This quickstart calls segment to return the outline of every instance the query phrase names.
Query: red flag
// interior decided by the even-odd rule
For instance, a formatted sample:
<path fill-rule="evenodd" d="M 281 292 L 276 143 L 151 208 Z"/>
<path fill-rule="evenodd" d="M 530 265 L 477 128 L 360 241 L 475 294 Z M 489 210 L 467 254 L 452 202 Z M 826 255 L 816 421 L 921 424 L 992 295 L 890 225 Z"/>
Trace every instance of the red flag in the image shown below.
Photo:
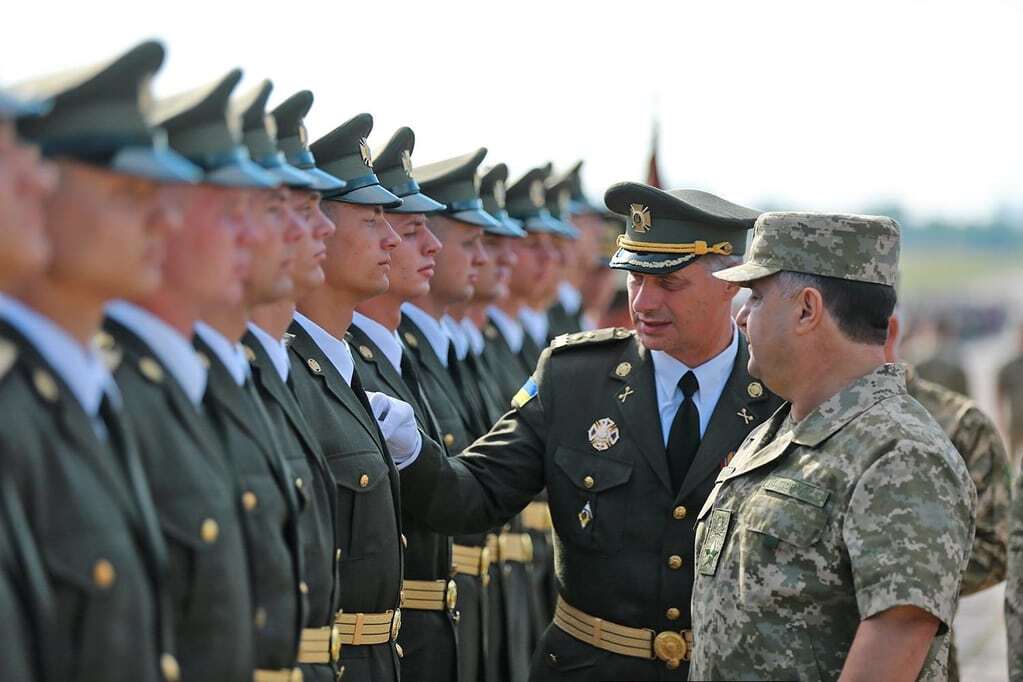
<path fill-rule="evenodd" d="M 646 184 L 659 189 L 663 188 L 658 165 L 659 129 L 659 124 L 656 120 L 653 125 L 653 130 L 651 144 L 651 148 L 647 171 Z"/>

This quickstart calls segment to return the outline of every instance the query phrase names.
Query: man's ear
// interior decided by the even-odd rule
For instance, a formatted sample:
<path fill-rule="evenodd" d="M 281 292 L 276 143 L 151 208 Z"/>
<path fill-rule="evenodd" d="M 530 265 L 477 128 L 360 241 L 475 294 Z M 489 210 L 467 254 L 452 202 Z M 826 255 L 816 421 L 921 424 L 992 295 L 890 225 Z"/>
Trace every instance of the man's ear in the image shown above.
<path fill-rule="evenodd" d="M 798 307 L 795 334 L 806 334 L 815 330 L 822 322 L 826 314 L 824 303 L 819 290 L 811 287 L 805 287 L 795 296 L 795 302 Z"/>

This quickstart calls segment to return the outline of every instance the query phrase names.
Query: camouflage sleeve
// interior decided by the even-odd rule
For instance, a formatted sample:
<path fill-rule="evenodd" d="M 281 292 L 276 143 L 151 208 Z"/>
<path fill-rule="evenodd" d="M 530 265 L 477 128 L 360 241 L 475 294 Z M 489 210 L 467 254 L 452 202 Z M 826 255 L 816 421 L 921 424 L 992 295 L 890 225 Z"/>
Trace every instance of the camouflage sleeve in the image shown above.
<path fill-rule="evenodd" d="M 963 577 L 961 594 L 968 595 L 992 586 L 1005 579 L 1007 553 L 1010 473 L 1006 450 L 993 422 L 975 406 L 971 406 L 960 416 L 951 440 L 963 458 L 977 491 L 976 532 L 969 563 Z"/>
<path fill-rule="evenodd" d="M 864 620 L 893 607 L 904 605 L 916 606 L 941 620 L 940 633 L 951 625 L 956 608 L 961 576 L 967 561 L 973 535 L 973 508 L 975 497 L 972 484 L 958 459 L 947 459 L 929 451 L 920 443 L 900 441 L 863 473 L 851 495 L 842 530 L 851 565 L 860 617 Z M 947 442 L 935 446 L 950 448 Z"/>
<path fill-rule="evenodd" d="M 1008 553 L 1008 567 L 1004 608 L 1008 645 L 1009 678 L 1011 682 L 1023 682 L 1023 477 L 1018 474 L 1013 482 L 1009 524 Z"/>

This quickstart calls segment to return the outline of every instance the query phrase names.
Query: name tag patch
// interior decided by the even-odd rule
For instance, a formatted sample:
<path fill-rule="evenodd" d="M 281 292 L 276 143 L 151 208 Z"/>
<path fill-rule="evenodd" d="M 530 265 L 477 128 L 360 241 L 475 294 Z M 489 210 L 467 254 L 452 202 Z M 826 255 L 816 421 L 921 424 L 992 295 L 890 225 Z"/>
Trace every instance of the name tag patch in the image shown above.
<path fill-rule="evenodd" d="M 705 537 L 698 560 L 698 570 L 700 574 L 711 576 L 715 574 L 719 560 L 730 526 L 731 512 L 726 510 L 717 509 L 712 511 L 706 522 L 706 530 Z"/>

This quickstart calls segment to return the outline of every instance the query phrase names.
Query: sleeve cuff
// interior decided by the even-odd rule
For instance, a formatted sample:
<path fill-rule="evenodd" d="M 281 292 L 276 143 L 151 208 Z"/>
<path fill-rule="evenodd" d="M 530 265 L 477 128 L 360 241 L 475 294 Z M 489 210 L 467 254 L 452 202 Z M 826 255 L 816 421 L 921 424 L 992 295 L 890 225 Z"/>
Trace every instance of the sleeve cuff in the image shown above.
<path fill-rule="evenodd" d="M 904 584 L 904 578 L 900 576 L 893 576 L 884 581 L 860 588 L 856 594 L 861 620 L 865 620 L 882 612 L 898 606 L 914 606 L 934 616 L 940 621 L 938 635 L 947 632 L 953 620 L 956 603 L 956 599 L 942 600 L 941 596 L 933 594 L 933 588 L 926 592 L 921 586 Z M 951 594 L 957 594 L 957 590 L 953 590 Z"/>
<path fill-rule="evenodd" d="M 422 449 L 423 441 L 421 432 L 417 431 L 417 441 L 412 453 L 401 458 L 395 457 L 395 465 L 397 470 L 400 471 L 412 465 L 417 460 Z"/>

